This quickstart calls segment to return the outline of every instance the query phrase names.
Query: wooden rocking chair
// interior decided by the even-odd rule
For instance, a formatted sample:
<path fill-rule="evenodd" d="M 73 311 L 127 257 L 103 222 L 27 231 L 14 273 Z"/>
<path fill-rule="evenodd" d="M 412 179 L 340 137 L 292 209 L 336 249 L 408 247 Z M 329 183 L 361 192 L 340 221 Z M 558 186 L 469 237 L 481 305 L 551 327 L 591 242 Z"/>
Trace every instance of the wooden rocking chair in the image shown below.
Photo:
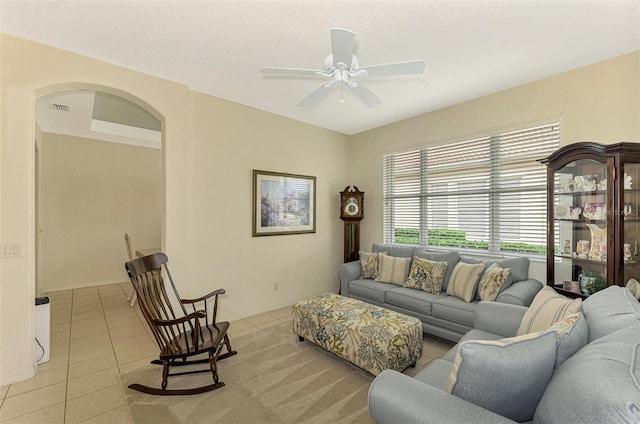
<path fill-rule="evenodd" d="M 147 256 L 126 262 L 125 267 L 135 290 L 142 313 L 151 329 L 160 350 L 159 360 L 152 361 L 153 364 L 163 364 L 161 389 L 132 383 L 128 388 L 155 395 L 186 395 L 202 393 L 223 387 L 224 383 L 219 380 L 216 361 L 237 354 L 231 348 L 227 332 L 229 325 L 227 321 L 216 322 L 218 296 L 225 293 L 225 289 L 219 289 L 197 299 L 180 299 L 167 266 L 167 257 L 163 252 Z M 211 371 L 214 383 L 200 387 L 188 389 L 166 389 L 168 377 Z M 163 269 L 167 276 L 181 310 L 177 316 L 162 278 Z M 191 371 L 169 373 L 170 367 L 195 364 L 208 363 L 208 368 Z M 187 358 L 208 352 L 208 358 L 189 360 Z M 211 318 L 209 320 L 209 303 L 214 303 Z M 221 354 L 223 346 L 226 346 L 226 353 Z M 187 312 L 186 306 L 190 305 L 191 312 Z M 197 309 L 196 304 L 202 307 Z M 206 301 L 213 297 L 212 301 Z"/>

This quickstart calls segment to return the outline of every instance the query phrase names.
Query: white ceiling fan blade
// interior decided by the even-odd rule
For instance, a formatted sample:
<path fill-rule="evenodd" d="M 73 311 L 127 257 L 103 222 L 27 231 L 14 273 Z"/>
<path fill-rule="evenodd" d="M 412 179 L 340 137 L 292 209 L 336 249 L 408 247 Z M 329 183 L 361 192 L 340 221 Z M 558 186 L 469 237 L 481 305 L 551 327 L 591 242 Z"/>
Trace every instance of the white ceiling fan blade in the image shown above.
<path fill-rule="evenodd" d="M 380 105 L 383 101 L 378 97 L 370 90 L 359 82 L 352 81 L 348 84 L 346 84 L 356 97 L 357 97 L 366 105 L 371 108 Z"/>
<path fill-rule="evenodd" d="M 275 75 L 280 75 L 303 76 L 330 76 L 330 74 L 326 74 L 324 71 L 318 70 L 307 69 L 287 68 L 265 67 L 261 67 L 260 72 L 264 74 Z"/>
<path fill-rule="evenodd" d="M 345 65 L 345 69 L 350 69 L 352 62 L 354 45 L 355 33 L 346 29 L 336 28 L 331 28 L 331 43 L 332 47 L 333 63 L 336 68 L 340 68 L 337 63 L 342 63 Z"/>
<path fill-rule="evenodd" d="M 330 81 L 323 84 L 302 100 L 297 106 L 300 108 L 309 108 L 313 106 L 319 102 L 323 98 L 328 94 L 331 89 L 336 83 L 335 81 Z"/>
<path fill-rule="evenodd" d="M 391 63 L 378 65 L 366 66 L 358 68 L 358 71 L 365 70 L 367 72 L 366 78 L 396 76 L 407 75 L 419 75 L 425 72 L 426 65 L 424 61 L 408 61 L 410 62 Z"/>

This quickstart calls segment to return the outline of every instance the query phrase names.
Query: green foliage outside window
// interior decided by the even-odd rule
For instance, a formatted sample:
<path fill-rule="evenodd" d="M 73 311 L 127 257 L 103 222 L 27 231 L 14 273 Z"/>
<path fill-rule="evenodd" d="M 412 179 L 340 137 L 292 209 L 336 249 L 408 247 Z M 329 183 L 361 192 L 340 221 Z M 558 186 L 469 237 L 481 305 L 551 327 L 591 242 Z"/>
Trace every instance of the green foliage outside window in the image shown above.
<path fill-rule="evenodd" d="M 467 240 L 465 231 L 445 229 L 429 229 L 427 235 L 427 246 L 434 246 L 449 247 L 467 249 L 488 250 L 489 245 L 487 241 L 475 240 Z M 526 253 L 540 255 L 546 254 L 546 245 L 538 245 L 522 242 L 518 242 L 500 241 L 500 248 L 501 252 L 519 253 Z M 420 233 L 419 229 L 411 228 L 396 228 L 394 242 L 400 244 L 419 245 L 420 241 Z"/>
<path fill-rule="evenodd" d="M 395 228 L 395 236 L 394 241 L 398 244 L 404 244 L 419 245 L 419 230 L 411 228 Z"/>

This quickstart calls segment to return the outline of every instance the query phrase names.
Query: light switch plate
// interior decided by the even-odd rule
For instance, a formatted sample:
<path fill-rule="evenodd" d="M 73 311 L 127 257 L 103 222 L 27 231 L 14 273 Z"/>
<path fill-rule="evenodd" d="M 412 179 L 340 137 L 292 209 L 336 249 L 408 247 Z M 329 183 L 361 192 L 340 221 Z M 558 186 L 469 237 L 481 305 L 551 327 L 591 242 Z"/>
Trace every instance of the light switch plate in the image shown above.
<path fill-rule="evenodd" d="M 22 255 L 22 244 L 20 243 L 2 243 L 2 257 L 5 258 L 12 258 L 21 257 Z"/>

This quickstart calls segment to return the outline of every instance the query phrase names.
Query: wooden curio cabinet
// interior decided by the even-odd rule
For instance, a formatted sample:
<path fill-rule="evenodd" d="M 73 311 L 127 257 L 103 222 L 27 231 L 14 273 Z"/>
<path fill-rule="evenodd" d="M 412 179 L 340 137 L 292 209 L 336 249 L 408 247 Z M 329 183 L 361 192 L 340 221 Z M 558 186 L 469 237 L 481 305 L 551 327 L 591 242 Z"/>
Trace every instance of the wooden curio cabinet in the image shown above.
<path fill-rule="evenodd" d="M 581 142 L 560 148 L 550 156 L 539 161 L 547 166 L 547 190 L 548 194 L 547 215 L 548 220 L 547 255 L 547 284 L 566 295 L 585 297 L 610 285 L 625 286 L 630 279 L 640 280 L 640 143 L 621 143 L 606 145 L 588 142 Z"/>

